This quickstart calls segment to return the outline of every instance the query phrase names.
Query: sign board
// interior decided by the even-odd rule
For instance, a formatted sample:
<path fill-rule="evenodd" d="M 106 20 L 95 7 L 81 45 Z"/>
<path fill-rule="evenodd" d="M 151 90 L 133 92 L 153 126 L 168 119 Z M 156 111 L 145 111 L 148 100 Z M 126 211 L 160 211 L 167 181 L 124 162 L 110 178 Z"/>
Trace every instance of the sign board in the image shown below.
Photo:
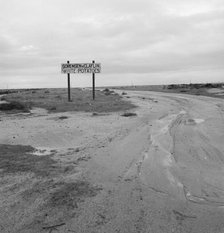
<path fill-rule="evenodd" d="M 84 73 L 100 73 L 101 71 L 101 64 L 99 63 L 63 63 L 65 64 L 61 64 L 61 72 L 64 73 Z"/>
<path fill-rule="evenodd" d="M 95 73 L 100 73 L 101 71 L 101 64 L 99 63 L 95 63 L 94 59 L 92 62 L 93 63 L 71 63 L 68 61 L 65 63 L 61 64 L 61 72 L 67 74 L 68 82 L 68 100 L 70 103 L 71 99 L 70 81 L 70 73 L 92 73 L 92 79 L 93 87 L 92 91 L 93 95 L 93 100 L 95 100 Z"/>

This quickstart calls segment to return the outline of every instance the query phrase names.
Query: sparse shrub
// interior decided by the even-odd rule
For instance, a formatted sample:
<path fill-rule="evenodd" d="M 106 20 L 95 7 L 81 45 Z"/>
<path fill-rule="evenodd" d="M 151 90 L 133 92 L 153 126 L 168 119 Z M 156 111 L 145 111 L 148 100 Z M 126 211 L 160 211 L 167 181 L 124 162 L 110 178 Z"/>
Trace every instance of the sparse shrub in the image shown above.
<path fill-rule="evenodd" d="M 17 110 L 21 110 L 25 112 L 29 112 L 29 109 L 27 105 L 23 103 L 15 101 L 13 101 L 9 103 L 4 103 L 0 105 L 0 110 L 3 111 Z"/>
<path fill-rule="evenodd" d="M 13 93 L 13 91 L 7 90 L 0 90 L 0 95 Z"/>
<path fill-rule="evenodd" d="M 62 120 L 67 119 L 69 118 L 66 116 L 60 116 L 58 119 Z"/>
<path fill-rule="evenodd" d="M 51 111 L 55 111 L 56 110 L 56 106 L 53 106 L 48 109 Z"/>
<path fill-rule="evenodd" d="M 123 114 L 120 116 L 126 117 L 137 116 L 137 114 L 135 113 L 129 112 L 127 112 Z"/>
<path fill-rule="evenodd" d="M 168 85 L 167 89 L 174 89 L 178 88 L 178 86 L 174 84 L 169 84 L 171 85 Z"/>
<path fill-rule="evenodd" d="M 78 152 L 80 152 L 80 148 L 76 148 L 75 150 L 76 154 Z"/>
<path fill-rule="evenodd" d="M 208 88 L 212 88 L 212 84 L 210 83 L 208 83 L 204 85 L 206 86 L 204 87 Z"/>
<path fill-rule="evenodd" d="M 196 84 L 198 83 L 194 84 L 190 84 L 190 88 L 200 89 L 198 88 L 203 87 L 201 84 Z"/>
<path fill-rule="evenodd" d="M 115 93 L 115 92 L 110 90 L 107 88 L 103 90 L 104 94 L 106 95 L 110 95 Z"/>

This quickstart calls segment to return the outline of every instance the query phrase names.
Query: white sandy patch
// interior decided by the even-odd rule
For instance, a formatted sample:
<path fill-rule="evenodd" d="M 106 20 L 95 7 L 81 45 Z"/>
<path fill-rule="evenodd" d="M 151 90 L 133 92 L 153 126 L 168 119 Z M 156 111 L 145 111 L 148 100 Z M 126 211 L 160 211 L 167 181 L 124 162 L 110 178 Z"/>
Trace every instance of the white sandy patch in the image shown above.
<path fill-rule="evenodd" d="M 194 119 L 194 121 L 198 124 L 205 122 L 204 121 L 204 119 Z"/>
<path fill-rule="evenodd" d="M 42 108 L 34 108 L 30 110 L 30 113 L 37 115 L 47 115 L 48 113 L 48 111 L 46 109 Z"/>
<path fill-rule="evenodd" d="M 46 156 L 52 154 L 52 148 L 38 147 L 39 148 L 35 148 L 37 149 L 32 153 L 33 155 L 42 156 Z"/>
<path fill-rule="evenodd" d="M 224 89 L 218 88 L 212 88 L 206 91 L 209 93 L 217 94 L 220 93 L 224 93 Z"/>

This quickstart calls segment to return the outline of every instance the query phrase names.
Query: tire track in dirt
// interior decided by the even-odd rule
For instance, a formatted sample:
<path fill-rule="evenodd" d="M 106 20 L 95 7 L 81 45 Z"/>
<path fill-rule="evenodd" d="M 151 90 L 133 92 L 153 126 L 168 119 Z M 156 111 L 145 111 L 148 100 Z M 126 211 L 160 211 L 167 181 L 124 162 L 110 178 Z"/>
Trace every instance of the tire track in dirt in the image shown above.
<path fill-rule="evenodd" d="M 64 222 L 45 222 L 45 226 L 37 222 L 42 218 L 36 219 L 37 229 L 41 231 L 57 230 L 62 233 L 74 232 L 81 233 L 97 232 L 146 233 L 171 233 L 178 232 L 189 233 L 204 232 L 208 233 L 212 232 L 217 233 L 222 232 L 223 216 L 220 202 L 224 188 L 221 184 L 223 176 L 221 176 L 222 158 L 222 151 L 218 144 L 211 143 L 211 135 L 206 134 L 207 119 L 201 108 L 195 115 L 194 111 L 200 106 L 201 100 L 195 101 L 185 97 L 178 101 L 176 96 L 162 98 L 158 93 L 151 99 L 150 94 L 144 93 L 142 98 L 135 99 L 143 107 L 136 110 L 137 118 L 121 118 L 117 116 L 113 118 L 114 122 L 110 126 L 107 118 L 103 120 L 107 122 L 101 128 L 102 134 L 98 135 L 98 129 L 93 121 L 88 123 L 92 130 L 83 132 L 82 144 L 72 146 L 74 150 L 79 146 L 79 151 L 75 152 L 73 150 L 60 154 L 68 164 L 73 153 L 79 155 L 79 160 L 74 166 L 81 170 L 82 178 L 85 178 L 87 183 L 78 183 L 70 187 L 61 185 L 57 187 L 59 191 L 53 193 L 53 201 L 61 200 L 60 197 L 66 197 L 68 192 L 69 198 L 59 203 L 69 205 L 73 211 L 64 213 L 72 216 L 64 221 L 66 225 L 59 225 Z M 92 184 L 98 184 L 102 189 L 96 196 Z M 210 114 L 211 124 L 216 126 L 216 131 L 220 130 Z M 32 233 L 31 228 L 22 233 Z M 102 118 L 93 118 L 101 123 Z M 82 188 L 86 189 L 86 193 L 82 194 Z M 121 122 L 126 125 L 121 127 Z M 218 162 L 221 167 L 216 167 Z M 48 203 L 53 203 L 51 198 Z M 211 104 L 207 107 L 212 109 Z M 201 119 L 205 119 L 204 123 Z"/>

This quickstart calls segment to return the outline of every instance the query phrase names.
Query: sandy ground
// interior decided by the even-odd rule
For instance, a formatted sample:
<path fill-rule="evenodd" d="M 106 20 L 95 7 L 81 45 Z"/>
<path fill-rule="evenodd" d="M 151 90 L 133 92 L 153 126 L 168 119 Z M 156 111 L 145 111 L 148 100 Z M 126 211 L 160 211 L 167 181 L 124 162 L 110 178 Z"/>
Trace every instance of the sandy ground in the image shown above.
<path fill-rule="evenodd" d="M 224 89 L 222 88 L 223 89 L 219 88 L 212 88 L 207 91 L 210 93 L 212 93 L 218 95 L 224 95 Z"/>
<path fill-rule="evenodd" d="M 46 176 L 40 179 L 31 173 L 26 173 L 1 175 L 0 185 L 0 232 L 21 233 L 52 232 L 66 233 L 70 232 L 113 233 L 117 232 L 126 233 L 191 233 L 224 233 L 224 101 L 220 99 L 198 96 L 149 92 L 127 92 L 129 99 L 139 106 L 134 112 L 138 115 L 134 117 L 122 117 L 120 112 L 94 116 L 89 113 L 60 113 L 48 115 L 46 111 L 39 109 L 28 115 L 20 114 L 8 116 L 1 113 L 0 120 L 0 144 L 21 145 L 30 145 L 38 149 L 33 153 L 37 156 L 45 156 L 50 155 L 62 167 L 66 167 L 65 171 L 57 170 L 57 175 Z M 54 202 L 60 207 L 51 205 L 46 201 L 54 190 L 54 198 L 59 197 L 52 184 L 58 184 L 58 182 L 67 182 L 66 191 L 63 195 L 73 202 Z M 80 196 L 73 191 L 79 186 Z M 76 197 L 74 205 L 74 197 L 68 193 L 72 191 Z M 73 184 L 74 189 L 69 189 L 69 184 Z"/>

